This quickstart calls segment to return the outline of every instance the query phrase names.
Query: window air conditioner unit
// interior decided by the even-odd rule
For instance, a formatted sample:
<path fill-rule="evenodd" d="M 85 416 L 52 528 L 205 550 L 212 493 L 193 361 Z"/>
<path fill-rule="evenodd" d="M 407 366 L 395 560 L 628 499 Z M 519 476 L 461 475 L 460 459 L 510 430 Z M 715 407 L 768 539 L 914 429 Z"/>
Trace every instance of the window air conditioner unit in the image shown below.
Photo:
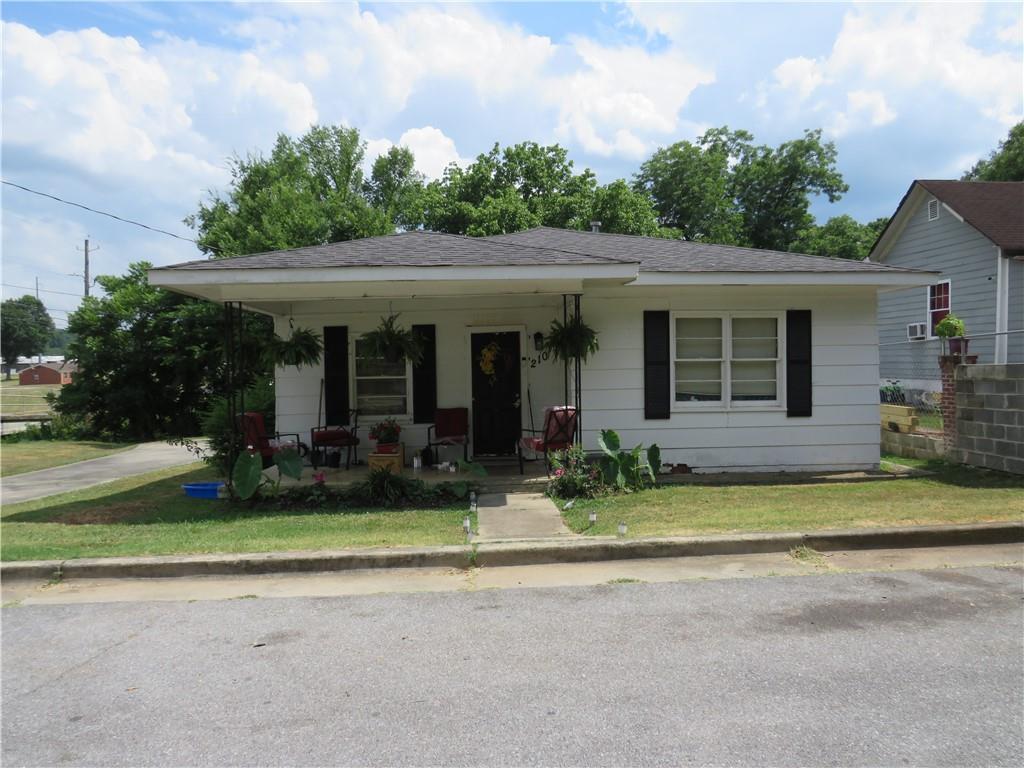
<path fill-rule="evenodd" d="M 911 323 L 907 325 L 907 336 L 908 340 L 922 340 L 927 338 L 927 324 L 922 322 L 923 323 Z"/>

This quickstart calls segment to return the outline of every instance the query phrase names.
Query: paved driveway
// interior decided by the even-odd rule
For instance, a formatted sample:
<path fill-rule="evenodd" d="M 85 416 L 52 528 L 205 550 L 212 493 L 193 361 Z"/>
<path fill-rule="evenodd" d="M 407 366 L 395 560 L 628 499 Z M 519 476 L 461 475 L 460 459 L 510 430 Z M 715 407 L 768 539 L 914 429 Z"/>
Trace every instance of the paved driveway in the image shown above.
<path fill-rule="evenodd" d="M 144 443 L 131 449 L 107 456 L 66 465 L 0 478 L 0 498 L 3 504 L 11 504 L 83 488 L 143 473 L 196 461 L 196 457 L 181 446 L 173 446 L 163 442 Z"/>
<path fill-rule="evenodd" d="M 837 765 L 1018 766 L 1024 756 L 1024 619 L 1020 568 L 978 568 L 916 572 L 787 577 L 682 583 L 348 597 L 4 607 L 2 759 L 6 765 L 778 765 Z"/>

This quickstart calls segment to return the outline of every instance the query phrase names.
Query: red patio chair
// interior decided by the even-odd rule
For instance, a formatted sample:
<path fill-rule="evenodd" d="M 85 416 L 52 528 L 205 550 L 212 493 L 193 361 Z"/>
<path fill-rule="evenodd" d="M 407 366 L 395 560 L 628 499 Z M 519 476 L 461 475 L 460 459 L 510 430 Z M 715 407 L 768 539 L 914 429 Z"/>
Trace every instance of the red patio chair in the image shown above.
<path fill-rule="evenodd" d="M 521 437 L 517 445 L 520 473 L 524 475 L 524 450 L 532 450 L 535 454 L 543 453 L 546 469 L 550 474 L 550 452 L 565 449 L 573 445 L 577 419 L 577 409 L 572 406 L 555 406 L 544 409 L 544 430 L 522 430 L 531 434 Z"/>
<path fill-rule="evenodd" d="M 436 409 L 434 423 L 428 427 L 427 436 L 428 447 L 432 449 L 436 446 L 451 446 L 462 445 L 464 454 L 464 460 L 468 461 L 469 427 L 468 407 Z"/>
<path fill-rule="evenodd" d="M 315 470 L 318 466 L 318 452 L 323 450 L 326 461 L 326 448 L 347 448 L 345 468 L 349 469 L 353 459 L 357 459 L 357 448 L 360 443 L 357 433 L 358 429 L 358 413 L 355 409 L 349 412 L 351 426 L 337 426 L 319 425 L 311 429 L 311 461 Z"/>
<path fill-rule="evenodd" d="M 249 411 L 238 415 L 238 421 L 245 443 L 246 449 L 259 454 L 262 458 L 263 467 L 267 468 L 272 464 L 274 454 L 284 449 L 291 448 L 297 451 L 300 456 L 304 456 L 307 450 L 306 446 L 300 442 L 298 433 L 283 433 L 275 432 L 273 439 L 267 434 L 263 413 Z M 290 441 L 282 439 L 291 437 L 295 439 Z"/>

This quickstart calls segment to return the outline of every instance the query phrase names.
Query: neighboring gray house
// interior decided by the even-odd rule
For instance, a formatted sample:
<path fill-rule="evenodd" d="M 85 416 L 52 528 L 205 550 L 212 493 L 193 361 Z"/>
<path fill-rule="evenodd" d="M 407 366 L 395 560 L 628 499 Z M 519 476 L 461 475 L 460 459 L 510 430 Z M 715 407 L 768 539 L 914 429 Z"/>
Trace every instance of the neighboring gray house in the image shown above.
<path fill-rule="evenodd" d="M 868 258 L 886 265 L 937 271 L 942 274 L 931 286 L 880 292 L 878 303 L 878 325 L 880 345 L 880 375 L 883 383 L 898 379 L 905 390 L 940 391 L 940 376 L 937 360 L 942 351 L 941 341 L 934 336 L 934 326 L 949 312 L 964 320 L 969 340 L 969 354 L 977 354 L 979 363 L 1024 362 L 1024 182 L 979 182 L 919 180 L 913 182 Z"/>

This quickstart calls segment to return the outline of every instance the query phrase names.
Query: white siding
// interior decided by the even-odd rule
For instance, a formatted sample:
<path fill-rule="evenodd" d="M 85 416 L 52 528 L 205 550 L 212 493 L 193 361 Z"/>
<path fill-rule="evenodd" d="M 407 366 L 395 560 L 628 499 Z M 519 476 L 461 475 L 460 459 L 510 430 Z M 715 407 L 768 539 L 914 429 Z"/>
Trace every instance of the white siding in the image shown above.
<path fill-rule="evenodd" d="M 666 461 L 687 463 L 698 471 L 837 468 L 870 468 L 878 465 L 878 357 L 875 292 L 871 289 L 733 288 L 646 289 L 643 294 L 627 287 L 584 296 L 583 316 L 598 331 L 601 349 L 584 371 L 583 388 L 584 441 L 588 448 L 595 447 L 600 428 L 616 428 L 626 445 L 657 443 Z M 677 311 L 732 311 L 806 309 L 812 310 L 813 414 L 810 418 L 788 418 L 784 408 L 763 408 L 674 410 L 668 420 L 644 420 L 642 331 L 643 311 L 659 309 Z"/>
<path fill-rule="evenodd" d="M 599 332 L 600 350 L 584 368 L 582 391 L 584 443 L 594 450 L 600 428 L 616 428 L 626 444 L 658 442 L 666 462 L 685 462 L 699 471 L 837 468 L 870 468 L 878 465 L 878 357 L 875 292 L 871 289 L 803 288 L 636 288 L 624 287 L 588 291 L 583 298 L 583 318 Z M 726 311 L 808 309 L 812 310 L 813 414 L 810 418 L 787 418 L 784 407 L 769 409 L 674 411 L 670 419 L 646 421 L 643 410 L 643 311 L 652 309 Z M 295 324 L 320 330 L 327 325 L 347 325 L 351 344 L 358 335 L 373 328 L 389 308 L 400 313 L 402 324 L 434 323 L 437 327 L 439 406 L 470 406 L 468 326 L 525 326 L 525 355 L 533 358 L 532 335 L 563 315 L 560 296 L 526 297 L 397 300 L 391 303 L 365 300 L 318 304 L 311 314 L 295 313 Z M 316 421 L 321 368 L 277 370 L 277 428 L 306 434 Z M 527 370 L 535 426 L 540 429 L 543 407 L 563 402 L 562 366 L 546 360 Z M 416 449 L 425 443 L 426 425 L 408 425 L 402 435 L 407 445 Z M 287 333 L 287 318 L 278 318 L 278 332 Z M 524 426 L 530 426 L 524 393 Z"/>

